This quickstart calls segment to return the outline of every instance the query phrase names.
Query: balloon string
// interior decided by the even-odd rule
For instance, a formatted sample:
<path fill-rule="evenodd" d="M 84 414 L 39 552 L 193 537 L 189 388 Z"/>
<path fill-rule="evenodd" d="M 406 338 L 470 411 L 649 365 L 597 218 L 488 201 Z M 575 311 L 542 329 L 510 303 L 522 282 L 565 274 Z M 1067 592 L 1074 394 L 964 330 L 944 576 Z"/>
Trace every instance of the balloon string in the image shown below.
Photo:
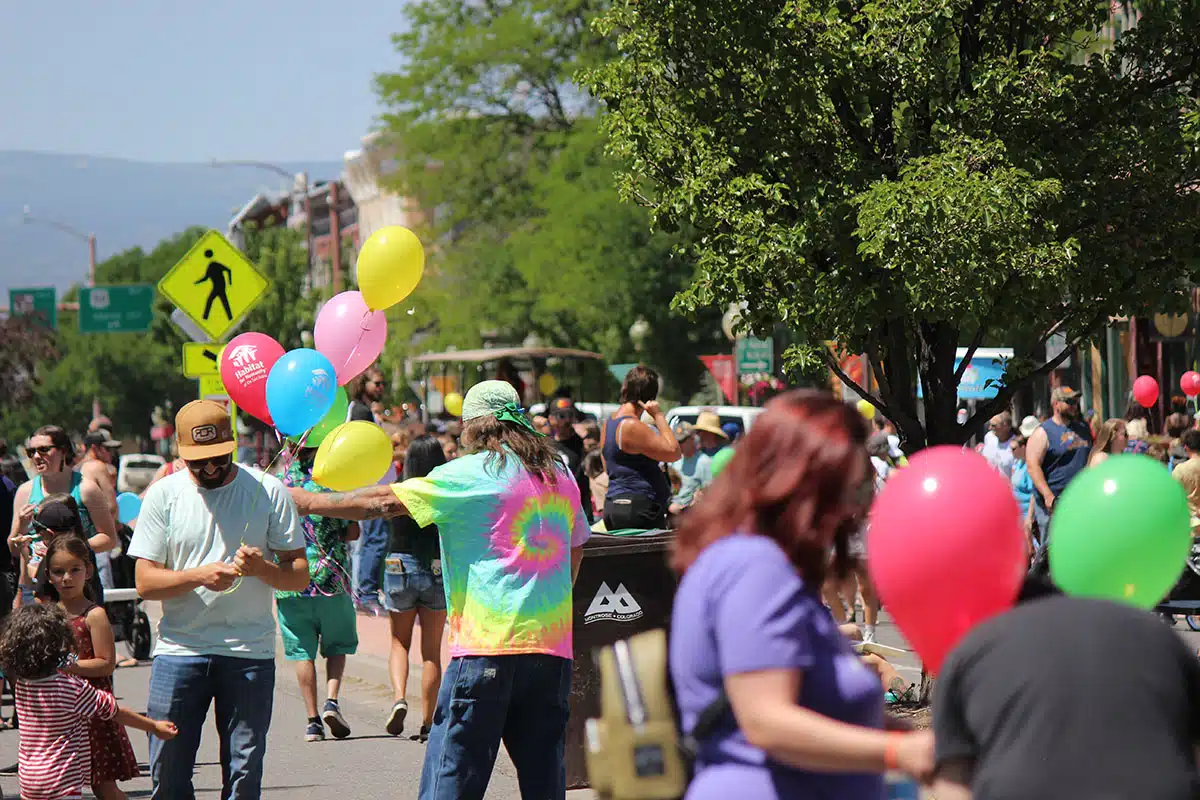
<path fill-rule="evenodd" d="M 373 312 L 367 310 L 360 321 L 360 332 L 357 340 L 354 346 L 346 358 L 342 366 L 342 371 L 350 364 L 357 352 L 369 328 L 367 322 L 370 318 Z"/>
<path fill-rule="evenodd" d="M 286 446 L 279 450 L 260 474 L 257 487 L 261 490 L 266 475 L 270 472 L 281 455 L 288 454 L 280 466 L 288 465 L 303 446 L 311 432 L 312 428 L 306 430 L 290 451 Z M 239 548 L 245 545 L 245 538 L 254 513 L 257 508 L 259 498 L 263 492 L 256 491 L 250 510 L 246 518 L 246 523 L 240 541 Z M 242 581 L 242 576 L 239 575 L 231 587 L 220 593 L 224 595 L 230 594 L 238 589 Z M 275 430 L 276 435 L 282 444 L 283 440 L 278 430 Z"/>

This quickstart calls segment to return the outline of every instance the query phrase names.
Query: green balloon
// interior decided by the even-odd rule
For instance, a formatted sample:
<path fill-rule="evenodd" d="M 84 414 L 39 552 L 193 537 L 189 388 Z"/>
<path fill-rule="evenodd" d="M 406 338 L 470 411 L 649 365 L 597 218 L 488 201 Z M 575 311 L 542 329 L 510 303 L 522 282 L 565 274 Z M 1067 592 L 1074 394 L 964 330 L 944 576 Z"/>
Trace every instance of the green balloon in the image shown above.
<path fill-rule="evenodd" d="M 722 472 L 734 455 L 735 451 L 734 447 L 730 446 L 726 446 L 713 455 L 710 464 L 711 477 L 716 478 Z"/>
<path fill-rule="evenodd" d="M 349 403 L 347 394 L 344 388 L 338 388 L 335 394 L 334 403 L 323 419 L 309 431 L 304 441 L 304 448 L 314 448 L 319 447 L 329 433 L 339 426 L 346 422 Z M 301 437 L 289 437 L 289 441 L 298 442 Z"/>
<path fill-rule="evenodd" d="M 1186 492 L 1161 463 L 1144 455 L 1120 454 L 1078 474 L 1055 503 L 1049 545 L 1050 572 L 1055 583 L 1067 594 L 1110 599 L 1150 610 L 1173 588 L 1186 564 L 1192 541 Z"/>

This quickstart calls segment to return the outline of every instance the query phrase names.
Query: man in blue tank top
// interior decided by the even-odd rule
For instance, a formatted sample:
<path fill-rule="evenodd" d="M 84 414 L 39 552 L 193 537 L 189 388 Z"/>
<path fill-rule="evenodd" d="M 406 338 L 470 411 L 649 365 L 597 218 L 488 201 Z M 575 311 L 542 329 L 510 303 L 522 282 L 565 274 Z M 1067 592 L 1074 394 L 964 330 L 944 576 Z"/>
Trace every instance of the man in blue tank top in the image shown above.
<path fill-rule="evenodd" d="M 1086 467 L 1092 444 L 1092 434 L 1080 417 L 1079 393 L 1067 386 L 1053 388 L 1051 396 L 1053 417 L 1041 424 L 1028 441 L 1026 455 L 1028 471 L 1036 489 L 1034 515 L 1043 549 L 1048 538 L 1050 519 L 1056 498 L 1073 478 Z"/>

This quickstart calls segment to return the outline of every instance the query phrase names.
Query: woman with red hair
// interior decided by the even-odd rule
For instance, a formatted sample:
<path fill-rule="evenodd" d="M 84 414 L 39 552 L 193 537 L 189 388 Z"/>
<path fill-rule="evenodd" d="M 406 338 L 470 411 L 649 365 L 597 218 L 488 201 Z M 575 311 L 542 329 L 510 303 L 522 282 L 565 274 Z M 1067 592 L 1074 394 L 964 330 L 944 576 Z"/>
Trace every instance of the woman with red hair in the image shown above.
<path fill-rule="evenodd" d="M 683 520 L 676 542 L 672 565 L 682 577 L 674 602 L 670 648 L 670 669 L 685 732 L 727 701 L 726 719 L 698 743 L 697 769 L 687 799 L 726 798 L 836 797 L 840 800 L 879 800 L 884 794 L 883 772 L 896 769 L 921 779 L 929 778 L 933 763 L 933 742 L 930 733 L 884 732 L 884 692 L 876 674 L 859 660 L 819 596 L 826 572 L 847 559 L 847 541 L 870 504 L 873 474 L 865 452 L 867 430 L 857 410 L 824 393 L 795 390 L 772 400 L 700 503 Z"/>

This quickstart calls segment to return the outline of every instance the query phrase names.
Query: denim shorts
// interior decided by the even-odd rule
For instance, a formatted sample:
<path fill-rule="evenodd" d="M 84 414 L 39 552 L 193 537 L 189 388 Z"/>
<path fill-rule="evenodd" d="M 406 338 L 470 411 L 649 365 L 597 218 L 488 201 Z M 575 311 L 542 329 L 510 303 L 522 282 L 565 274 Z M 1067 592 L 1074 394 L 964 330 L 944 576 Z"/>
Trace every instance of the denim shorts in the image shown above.
<path fill-rule="evenodd" d="M 434 561 L 434 570 L 424 567 L 417 558 L 407 553 L 388 553 L 384 565 L 384 605 L 389 612 L 402 612 L 420 608 L 436 611 L 446 611 L 445 591 L 438 561 Z"/>

